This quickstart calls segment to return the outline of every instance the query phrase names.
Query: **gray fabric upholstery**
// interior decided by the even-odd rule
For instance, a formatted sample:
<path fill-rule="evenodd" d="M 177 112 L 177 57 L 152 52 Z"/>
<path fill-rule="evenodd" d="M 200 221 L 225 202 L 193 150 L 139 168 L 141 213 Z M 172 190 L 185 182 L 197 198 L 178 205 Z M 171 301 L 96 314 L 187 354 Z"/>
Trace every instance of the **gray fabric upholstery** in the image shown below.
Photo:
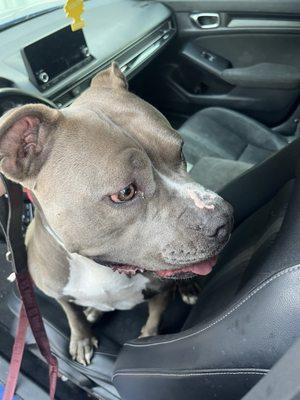
<path fill-rule="evenodd" d="M 193 178 L 204 186 L 214 191 L 219 192 L 225 185 L 228 182 L 240 175 L 252 166 L 252 164 L 247 163 L 240 161 L 236 161 L 212 157 L 203 157 L 193 168 L 190 173 Z"/>
<path fill-rule="evenodd" d="M 191 117 L 178 129 L 185 141 L 184 150 L 188 162 L 195 164 L 202 156 L 209 156 L 242 161 L 254 164 L 263 160 L 268 156 L 284 147 L 287 143 L 286 138 L 274 133 L 268 128 L 252 119 L 237 112 L 221 108 L 208 108 L 198 112 Z"/>
<path fill-rule="evenodd" d="M 260 162 L 275 152 L 281 149 L 288 144 L 287 138 L 273 132 L 265 126 L 254 120 L 237 112 L 223 108 L 211 107 L 198 112 L 188 119 L 181 127 L 179 131 L 183 138 L 185 143 L 183 149 L 187 161 L 195 166 L 191 172 L 195 179 L 204 185 L 208 183 L 209 188 L 214 188 L 219 187 L 221 180 L 219 173 L 224 179 L 224 184 L 230 181 L 250 166 Z M 216 163 L 218 158 L 227 160 L 243 162 L 242 164 L 226 163 Z M 204 177 L 204 170 L 211 175 Z M 201 161 L 200 165 L 196 164 Z M 205 166 L 208 161 L 209 165 Z M 245 162 L 248 166 L 244 165 Z"/>

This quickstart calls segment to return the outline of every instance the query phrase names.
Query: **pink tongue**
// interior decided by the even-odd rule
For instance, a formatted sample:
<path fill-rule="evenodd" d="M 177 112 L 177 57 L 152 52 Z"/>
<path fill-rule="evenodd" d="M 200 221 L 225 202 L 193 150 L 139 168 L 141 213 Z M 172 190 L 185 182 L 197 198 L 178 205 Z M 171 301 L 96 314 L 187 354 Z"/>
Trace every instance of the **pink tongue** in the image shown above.
<path fill-rule="evenodd" d="M 179 269 L 165 270 L 156 271 L 156 274 L 160 276 L 161 277 L 168 277 L 183 273 L 192 273 L 197 275 L 201 275 L 203 276 L 209 274 L 212 270 L 213 266 L 216 264 L 217 258 L 218 257 L 212 257 L 212 258 L 202 262 L 196 264 L 192 264 L 181 268 Z"/>

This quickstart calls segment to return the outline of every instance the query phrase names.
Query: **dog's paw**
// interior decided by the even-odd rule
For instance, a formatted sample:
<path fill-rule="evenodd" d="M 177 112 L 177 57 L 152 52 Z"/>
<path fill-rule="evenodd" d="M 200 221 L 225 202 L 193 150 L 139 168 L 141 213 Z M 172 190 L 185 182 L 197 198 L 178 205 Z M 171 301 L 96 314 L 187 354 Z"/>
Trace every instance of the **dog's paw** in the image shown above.
<path fill-rule="evenodd" d="M 94 349 L 98 349 L 98 342 L 96 338 L 92 336 L 86 336 L 88 337 L 80 338 L 75 336 L 71 336 L 69 350 L 71 356 L 73 360 L 78 362 L 81 364 L 86 366 L 90 364 L 92 358 L 94 353 Z"/>
<path fill-rule="evenodd" d="M 148 337 L 151 336 L 156 336 L 158 333 L 158 328 L 156 327 L 147 327 L 147 325 L 144 325 L 141 330 L 141 332 L 138 338 Z"/>
<path fill-rule="evenodd" d="M 84 309 L 84 313 L 86 318 L 88 322 L 93 323 L 94 323 L 102 316 L 103 312 L 93 307 L 88 307 Z"/>
<path fill-rule="evenodd" d="M 182 293 L 182 298 L 183 302 L 189 305 L 193 305 L 196 304 L 196 303 L 198 299 L 198 295 Z"/>
<path fill-rule="evenodd" d="M 188 282 L 190 283 L 179 284 L 179 289 L 183 302 L 189 305 L 193 305 L 197 303 L 198 298 L 201 291 L 201 288 L 198 282 Z"/>

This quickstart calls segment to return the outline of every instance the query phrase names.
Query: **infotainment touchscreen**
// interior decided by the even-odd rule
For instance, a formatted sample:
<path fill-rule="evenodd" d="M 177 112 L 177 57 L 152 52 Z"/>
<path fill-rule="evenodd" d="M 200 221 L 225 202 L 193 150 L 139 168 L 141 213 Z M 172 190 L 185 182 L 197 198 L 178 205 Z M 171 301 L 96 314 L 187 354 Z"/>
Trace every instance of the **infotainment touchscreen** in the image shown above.
<path fill-rule="evenodd" d="M 41 89 L 44 90 L 69 74 L 80 68 L 85 64 L 90 62 L 93 58 L 90 54 L 82 29 L 74 32 L 68 26 L 26 47 L 22 51 L 22 55 L 31 81 Z"/>

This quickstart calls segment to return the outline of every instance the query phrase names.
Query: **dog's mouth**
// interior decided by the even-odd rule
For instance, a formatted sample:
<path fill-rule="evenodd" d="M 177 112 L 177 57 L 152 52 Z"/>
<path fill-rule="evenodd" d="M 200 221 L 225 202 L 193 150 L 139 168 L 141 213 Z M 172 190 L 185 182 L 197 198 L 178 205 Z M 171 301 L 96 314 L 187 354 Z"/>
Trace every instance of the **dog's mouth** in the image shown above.
<path fill-rule="evenodd" d="M 152 270 L 132 265 L 117 263 L 111 263 L 105 262 L 100 264 L 110 267 L 114 271 L 125 274 L 129 276 L 137 275 L 135 274 L 140 273 L 144 273 L 149 272 L 158 277 L 162 278 L 177 279 L 184 278 L 197 275 L 202 276 L 208 275 L 212 270 L 217 260 L 217 255 L 206 260 L 201 261 L 194 263 L 178 267 L 174 265 L 171 269 Z"/>
<path fill-rule="evenodd" d="M 155 271 L 155 274 L 162 278 L 168 278 L 179 277 L 185 275 L 197 275 L 204 276 L 209 274 L 212 270 L 217 261 L 217 257 L 215 256 L 207 260 L 187 265 L 180 268 L 172 269 L 166 269 Z"/>

